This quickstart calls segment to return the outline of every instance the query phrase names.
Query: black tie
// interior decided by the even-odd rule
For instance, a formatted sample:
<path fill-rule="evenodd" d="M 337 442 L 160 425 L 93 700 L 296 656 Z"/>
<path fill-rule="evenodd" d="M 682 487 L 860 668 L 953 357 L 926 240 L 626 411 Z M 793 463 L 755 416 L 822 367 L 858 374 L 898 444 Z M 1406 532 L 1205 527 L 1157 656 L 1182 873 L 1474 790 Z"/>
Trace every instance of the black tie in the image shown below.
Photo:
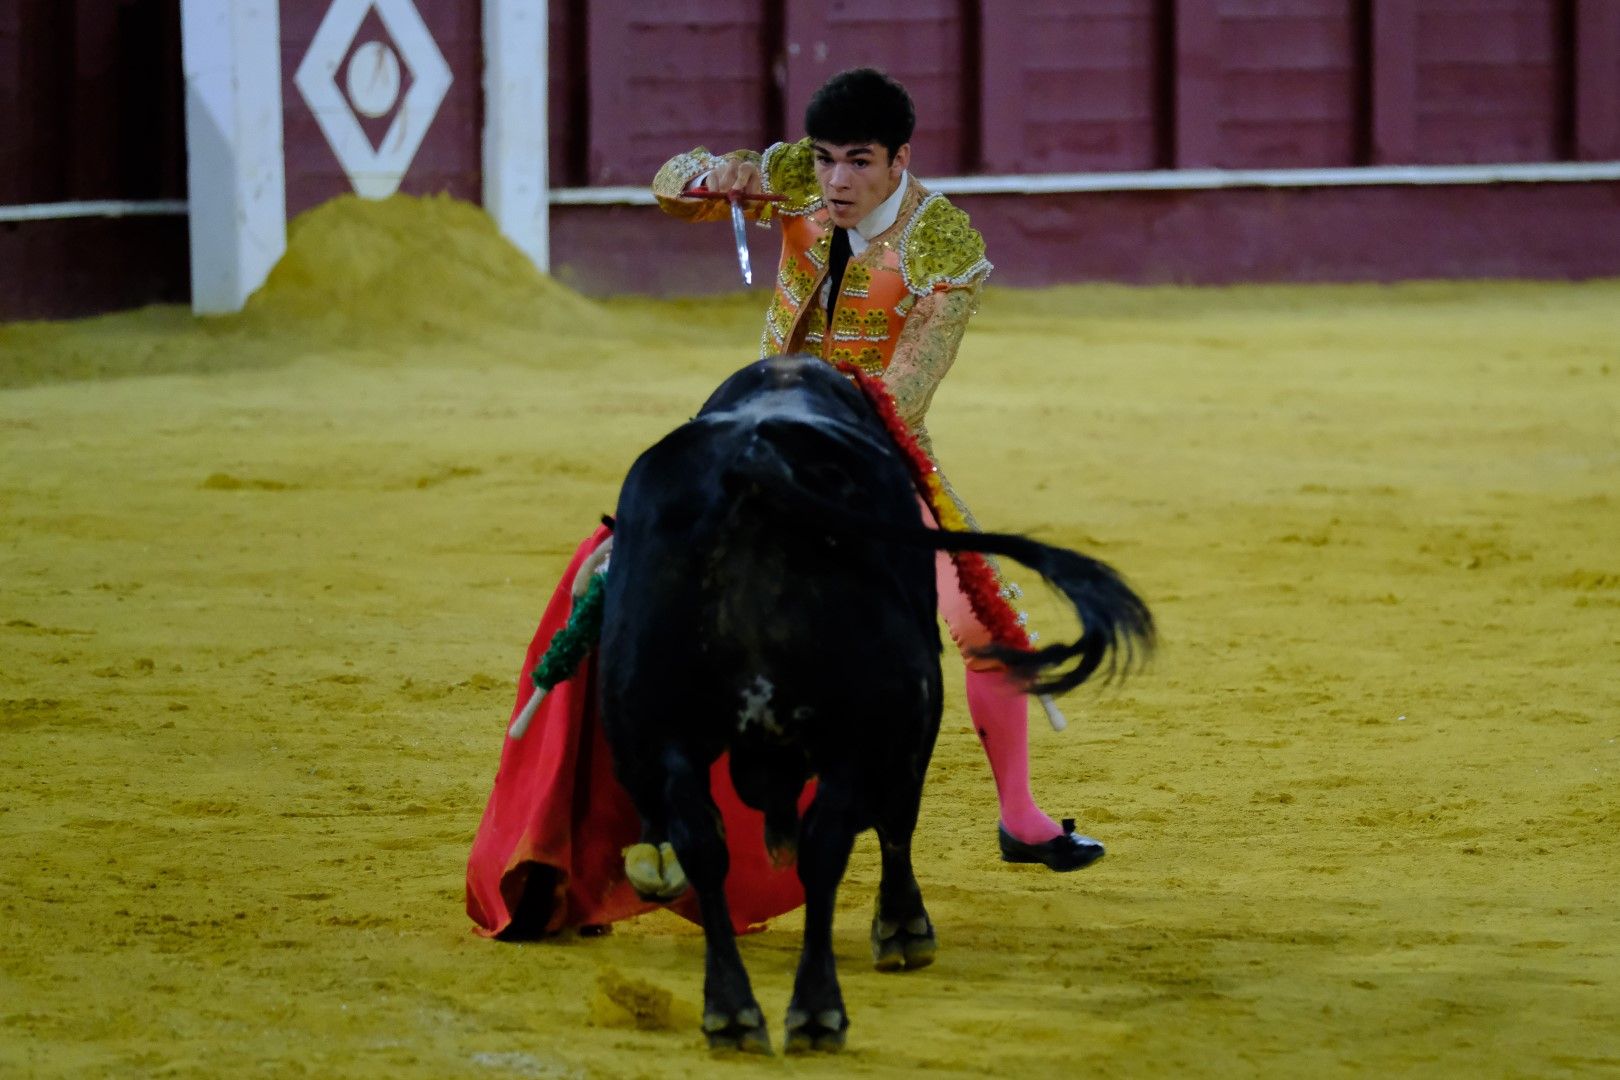
<path fill-rule="evenodd" d="M 829 326 L 832 321 L 832 317 L 845 271 L 852 252 L 847 230 L 841 227 L 835 227 L 830 247 L 829 261 L 830 269 L 830 287 L 827 305 Z"/>

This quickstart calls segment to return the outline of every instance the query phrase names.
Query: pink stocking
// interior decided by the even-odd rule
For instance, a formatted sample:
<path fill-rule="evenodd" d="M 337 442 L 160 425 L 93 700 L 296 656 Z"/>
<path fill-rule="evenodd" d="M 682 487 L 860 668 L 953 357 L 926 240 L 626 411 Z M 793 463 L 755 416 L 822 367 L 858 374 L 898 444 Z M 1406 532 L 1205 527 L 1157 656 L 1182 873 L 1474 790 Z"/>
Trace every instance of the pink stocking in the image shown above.
<path fill-rule="evenodd" d="M 966 692 L 970 716 L 989 760 L 997 790 L 1002 825 L 1016 839 L 1028 844 L 1042 843 L 1061 834 L 1063 830 L 1035 804 L 1030 788 L 1027 720 L 1027 697 L 1003 670 L 969 670 L 966 674 Z"/>

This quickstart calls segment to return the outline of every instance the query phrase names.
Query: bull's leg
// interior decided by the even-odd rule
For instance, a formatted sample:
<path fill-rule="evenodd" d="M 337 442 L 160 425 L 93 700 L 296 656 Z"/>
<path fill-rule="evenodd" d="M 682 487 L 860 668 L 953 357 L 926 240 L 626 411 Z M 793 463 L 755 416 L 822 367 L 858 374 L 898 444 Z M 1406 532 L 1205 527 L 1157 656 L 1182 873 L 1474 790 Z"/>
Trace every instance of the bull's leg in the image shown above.
<path fill-rule="evenodd" d="M 918 767 L 886 776 L 877 790 L 883 793 L 878 806 L 875 824 L 880 841 L 882 872 L 871 932 L 871 944 L 875 968 L 881 971 L 914 970 L 933 963 L 937 946 L 935 930 L 925 908 L 912 862 L 912 841 L 918 819 L 925 771 L 937 732 L 940 709 L 937 680 L 927 687 L 920 736 L 924 740 L 917 756 Z"/>
<path fill-rule="evenodd" d="M 769 1037 L 736 943 L 723 885 L 729 869 L 729 853 L 721 832 L 719 814 L 708 789 L 708 771 L 677 750 L 670 750 L 664 755 L 667 767 L 665 794 L 669 837 L 699 900 L 706 942 L 703 1028 L 711 1048 L 771 1053 Z"/>
<path fill-rule="evenodd" d="M 871 933 L 871 941 L 874 964 L 879 971 L 911 970 L 928 966 L 934 961 L 937 944 L 934 927 L 927 914 L 912 865 L 911 844 L 918 813 L 919 790 L 917 799 L 890 808 L 878 818 L 877 829 L 881 849 L 882 873 Z"/>
<path fill-rule="evenodd" d="M 836 891 L 845 871 L 858 827 L 847 780 L 824 775 L 801 827 L 797 870 L 805 893 L 805 924 L 803 945 L 792 997 L 786 1016 L 785 1047 L 789 1053 L 811 1050 L 836 1051 L 844 1046 L 849 1024 L 837 978 L 831 935 Z"/>

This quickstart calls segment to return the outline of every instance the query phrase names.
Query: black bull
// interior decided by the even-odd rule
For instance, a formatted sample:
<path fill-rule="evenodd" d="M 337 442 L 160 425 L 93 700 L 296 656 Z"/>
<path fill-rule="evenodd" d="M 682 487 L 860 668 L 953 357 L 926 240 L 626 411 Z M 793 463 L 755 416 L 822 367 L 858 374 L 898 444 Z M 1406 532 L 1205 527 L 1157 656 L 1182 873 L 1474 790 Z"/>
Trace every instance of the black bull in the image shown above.
<path fill-rule="evenodd" d="M 703 1027 L 711 1045 L 769 1052 L 769 1038 L 735 941 L 722 888 L 730 859 L 706 781 L 710 765 L 726 749 L 739 796 L 766 816 L 767 842 L 778 861 L 794 858 L 805 892 L 805 938 L 786 1020 L 786 1049 L 838 1049 L 848 1028 L 830 937 L 835 896 L 857 833 L 875 827 L 881 842 L 882 872 L 872 936 L 879 969 L 922 967 L 933 959 L 934 935 L 911 864 L 911 839 L 943 705 L 934 556 L 936 549 L 999 552 L 1037 570 L 1074 604 L 1084 632 L 1076 643 L 997 655 L 1036 689 L 1060 692 L 1081 683 L 1103 663 L 1151 646 L 1153 627 L 1146 605 L 1106 565 L 1078 554 L 1009 535 L 939 531 L 922 526 L 914 481 L 877 415 L 852 383 L 817 359 L 790 357 L 759 361 L 727 379 L 697 415 L 638 458 L 621 491 L 600 645 L 603 722 L 618 774 L 642 818 L 644 843 L 627 850 L 626 873 L 644 897 L 669 898 L 691 882 L 699 897 L 707 945 Z M 796 801 L 808 777 L 818 777 L 817 793 L 800 823 Z"/>

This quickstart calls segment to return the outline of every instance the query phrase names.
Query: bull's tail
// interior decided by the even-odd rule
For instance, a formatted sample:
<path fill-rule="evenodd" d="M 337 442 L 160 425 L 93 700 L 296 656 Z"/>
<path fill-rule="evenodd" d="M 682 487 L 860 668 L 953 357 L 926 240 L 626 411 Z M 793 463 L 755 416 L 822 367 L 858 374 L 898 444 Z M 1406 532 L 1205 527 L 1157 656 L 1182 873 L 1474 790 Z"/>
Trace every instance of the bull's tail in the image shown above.
<path fill-rule="evenodd" d="M 859 512 L 806 488 L 796 477 L 790 457 L 775 452 L 778 432 L 762 430 L 744 454 L 730 464 L 723 481 L 730 490 L 748 485 L 789 517 L 848 535 L 926 549 L 994 554 L 1010 558 L 1037 572 L 1072 604 L 1083 630 L 1077 641 L 1029 649 L 996 644 L 981 651 L 983 656 L 1001 662 L 1035 694 L 1059 694 L 1076 687 L 1102 669 L 1107 677 L 1125 674 L 1153 652 L 1156 628 L 1148 606 L 1110 565 L 1079 553 L 1013 534 L 957 531 L 899 524 Z"/>
<path fill-rule="evenodd" d="M 1074 551 L 1011 534 L 965 532 L 919 528 L 914 531 L 899 529 L 889 538 L 897 542 L 926 544 L 937 549 L 995 554 L 1010 558 L 1037 572 L 1072 604 L 1083 630 L 1078 640 L 1028 650 L 994 644 L 982 651 L 986 657 L 1003 662 L 1014 675 L 1028 682 L 1031 693 L 1058 694 L 1078 686 L 1102 669 L 1108 678 L 1127 672 L 1151 653 L 1155 642 L 1155 628 L 1151 612 L 1140 596 L 1106 563 Z"/>

